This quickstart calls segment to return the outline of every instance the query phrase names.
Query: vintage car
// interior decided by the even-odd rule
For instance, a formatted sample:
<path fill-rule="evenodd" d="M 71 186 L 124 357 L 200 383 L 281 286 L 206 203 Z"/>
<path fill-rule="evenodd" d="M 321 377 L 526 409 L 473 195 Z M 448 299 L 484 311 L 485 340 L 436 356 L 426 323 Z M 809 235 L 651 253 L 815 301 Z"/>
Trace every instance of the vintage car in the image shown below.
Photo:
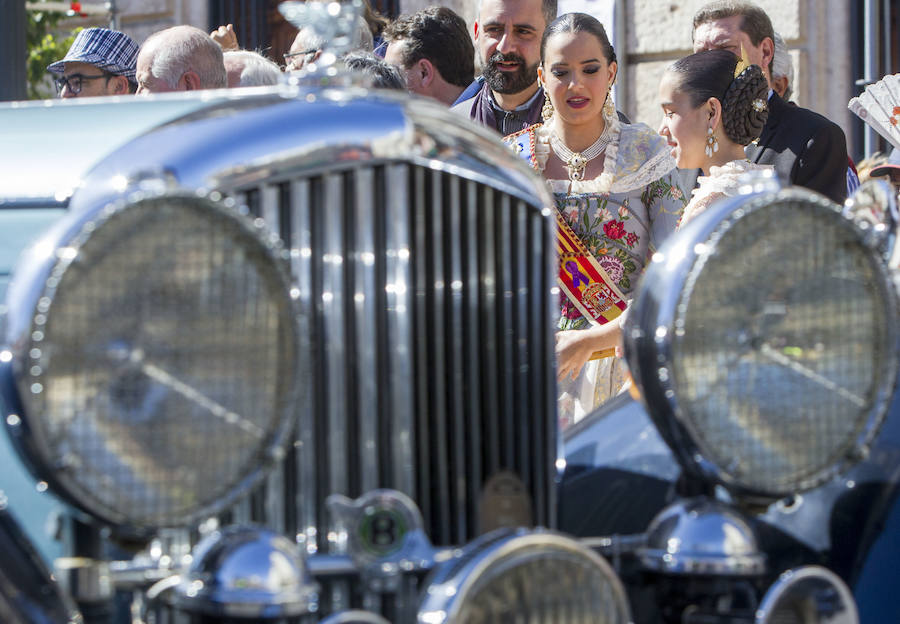
<path fill-rule="evenodd" d="M 628 316 L 625 341 L 636 387 L 565 433 L 565 451 L 555 416 L 554 312 L 557 301 L 551 200 L 541 180 L 493 135 L 427 101 L 335 82 L 322 87 L 296 82 L 271 88 L 132 98 L 0 105 L 0 219 L 4 225 L 2 395 L 6 431 L 36 490 L 28 496 L 63 501 L 55 530 L 61 545 L 49 565 L 30 497 L 11 494 L 0 515 L 0 622 L 520 622 L 836 624 L 900 622 L 890 588 L 896 586 L 898 425 L 891 406 L 897 367 L 896 307 L 882 229 L 874 236 L 821 197 L 760 182 L 748 195 L 713 208 L 659 250 Z M 12 466 L 2 487 L 15 487 Z"/>

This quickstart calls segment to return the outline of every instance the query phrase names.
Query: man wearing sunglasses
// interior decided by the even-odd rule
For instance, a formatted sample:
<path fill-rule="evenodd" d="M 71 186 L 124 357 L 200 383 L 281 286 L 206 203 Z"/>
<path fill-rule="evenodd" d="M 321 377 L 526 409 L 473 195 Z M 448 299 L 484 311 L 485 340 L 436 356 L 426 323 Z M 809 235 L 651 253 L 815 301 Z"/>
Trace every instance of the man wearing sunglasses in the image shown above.
<path fill-rule="evenodd" d="M 48 71 L 54 74 L 59 96 L 63 98 L 115 95 L 126 95 L 134 92 L 136 87 L 135 74 L 138 45 L 133 39 L 124 33 L 103 28 L 87 28 L 78 33 L 72 45 L 64 58 L 48 66 Z"/>

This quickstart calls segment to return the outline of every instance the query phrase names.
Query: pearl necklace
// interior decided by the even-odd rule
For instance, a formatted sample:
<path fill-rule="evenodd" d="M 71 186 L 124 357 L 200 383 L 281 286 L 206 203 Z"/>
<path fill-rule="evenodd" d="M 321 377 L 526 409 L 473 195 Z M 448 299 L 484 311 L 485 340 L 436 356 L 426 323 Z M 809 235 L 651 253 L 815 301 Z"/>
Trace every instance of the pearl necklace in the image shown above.
<path fill-rule="evenodd" d="M 579 181 L 584 179 L 584 170 L 588 162 L 600 155 L 611 141 L 610 124 L 607 123 L 602 133 L 595 142 L 582 152 L 575 152 L 567 147 L 555 134 L 551 133 L 550 142 L 553 150 L 566 165 L 570 181 Z"/>

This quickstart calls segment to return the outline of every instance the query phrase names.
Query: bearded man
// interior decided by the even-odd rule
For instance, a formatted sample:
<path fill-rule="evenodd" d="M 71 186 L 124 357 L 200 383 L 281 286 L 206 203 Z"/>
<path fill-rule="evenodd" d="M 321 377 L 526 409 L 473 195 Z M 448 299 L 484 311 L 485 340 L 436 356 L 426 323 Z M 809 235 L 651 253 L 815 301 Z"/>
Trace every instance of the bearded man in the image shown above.
<path fill-rule="evenodd" d="M 474 26 L 474 40 L 483 75 L 466 91 L 472 95 L 454 105 L 452 110 L 465 114 L 477 122 L 498 131 L 502 135 L 512 134 L 540 121 L 544 98 L 536 73 L 540 62 L 540 44 L 545 27 L 556 18 L 557 0 L 482 0 Z"/>

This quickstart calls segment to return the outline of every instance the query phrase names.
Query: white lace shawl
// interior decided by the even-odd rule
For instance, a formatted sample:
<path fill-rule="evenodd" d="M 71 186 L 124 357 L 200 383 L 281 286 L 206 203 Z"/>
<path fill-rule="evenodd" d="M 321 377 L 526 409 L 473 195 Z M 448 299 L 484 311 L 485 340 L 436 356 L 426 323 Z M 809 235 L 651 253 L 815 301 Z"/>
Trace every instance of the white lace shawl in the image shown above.
<path fill-rule="evenodd" d="M 576 181 L 562 180 L 548 180 L 553 192 L 586 193 L 625 193 L 641 188 L 672 172 L 675 168 L 675 162 L 664 139 L 645 124 L 621 124 L 618 120 L 606 121 L 611 124 L 612 138 L 605 151 L 604 171 L 601 175 L 591 180 Z M 551 152 L 550 141 L 551 130 L 545 123 L 535 128 L 535 159 L 539 170 L 543 171 Z"/>
<path fill-rule="evenodd" d="M 685 209 L 681 221 L 682 225 L 704 211 L 714 202 L 724 197 L 736 196 L 741 185 L 739 180 L 742 175 L 750 171 L 773 169 L 773 165 L 768 165 L 752 163 L 746 160 L 733 160 L 723 165 L 710 167 L 709 176 L 702 176 L 698 178 L 698 185 L 692 192 L 692 197 Z"/>

